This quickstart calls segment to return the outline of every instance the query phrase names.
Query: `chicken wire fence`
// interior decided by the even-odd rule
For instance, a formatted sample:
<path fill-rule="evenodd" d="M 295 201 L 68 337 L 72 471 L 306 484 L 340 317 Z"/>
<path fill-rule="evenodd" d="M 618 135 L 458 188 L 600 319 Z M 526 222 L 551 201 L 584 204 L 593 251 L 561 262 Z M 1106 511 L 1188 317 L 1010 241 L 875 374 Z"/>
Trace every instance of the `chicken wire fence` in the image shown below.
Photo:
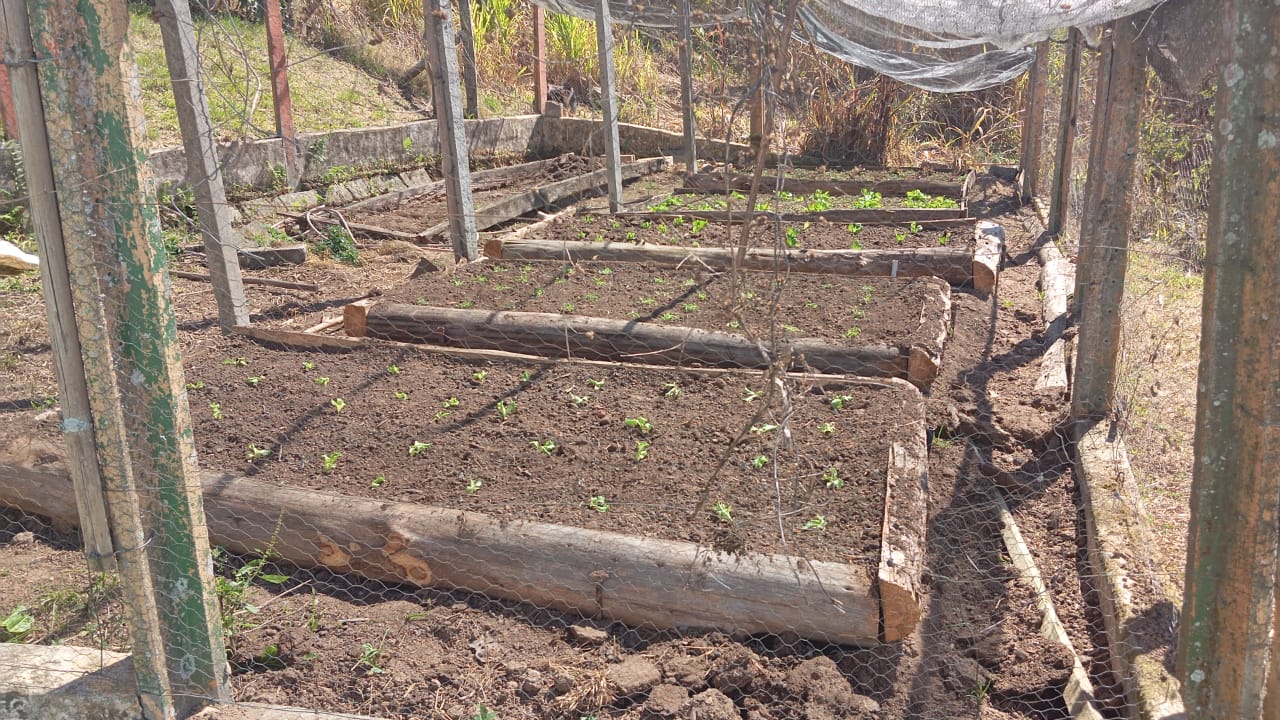
<path fill-rule="evenodd" d="M 1065 440 L 1051 432 L 1023 451 L 989 417 L 993 373 L 981 352 L 947 347 L 960 323 L 1003 317 L 1001 300 L 929 277 L 856 278 L 794 272 L 786 263 L 758 261 L 746 271 L 688 253 L 681 262 L 659 265 L 582 259 L 490 261 L 441 272 L 430 265 L 359 311 L 368 333 L 401 343 L 463 344 L 465 351 L 435 354 L 390 343 L 321 351 L 288 350 L 215 335 L 206 317 L 173 315 L 163 292 L 154 297 L 159 324 L 134 311 L 105 316 L 113 340 L 96 351 L 142 363 L 180 346 L 182 363 L 134 370 L 111 362 L 99 380 L 121 401 L 116 411 L 129 455 L 123 482 L 107 491 L 112 507 L 137 494 L 143 522 L 131 534 L 115 529 L 115 555 L 136 554 L 163 576 L 146 603 L 114 572 L 90 572 L 78 561 L 77 514 L 51 369 L 25 359 L 49 336 L 32 282 L 5 286 L 16 379 L 30 390 L 12 398 L 3 536 L 15 566 L 50 567 L 56 576 L 26 575 L 3 610 L 5 638 L 139 652 L 140 625 L 159 625 L 166 663 L 180 687 L 140 686 L 184 700 L 219 700 L 220 667 L 203 679 L 180 647 L 194 635 L 225 651 L 233 698 L 389 717 L 1060 717 L 1129 715 L 1124 679 L 1114 676 L 1089 565 L 1080 558 L 1083 533 Z M 873 223 L 794 219 L 729 226 L 697 212 L 824 212 L 806 206 L 840 201 L 783 187 L 759 195 L 725 188 L 722 207 L 647 206 L 653 217 L 619 219 L 591 209 L 561 219 L 582 242 L 635 232 L 728 251 L 806 247 L 833 233 L 847 249 L 872 245 Z M 968 248 L 965 231 L 927 228 L 912 219 L 883 232 L 890 249 L 925 235 L 936 249 Z M 182 516 L 183 476 L 201 483 L 211 552 L 205 553 L 198 513 Z M 1074 649 L 1043 636 L 1045 598 L 1053 599 Z M 142 267 L 160 263 L 154 214 L 145 219 Z M 183 556 L 165 554 L 193 521 L 197 543 Z M 107 206 L 104 223 L 122 225 L 136 209 Z M 1029 547 L 1041 569 L 1039 585 L 1021 565 Z M 20 656 L 2 662 L 22 678 L 32 665 Z M 169 384 L 157 416 L 154 377 Z M 972 397 L 972 409 L 946 403 L 954 392 Z"/>

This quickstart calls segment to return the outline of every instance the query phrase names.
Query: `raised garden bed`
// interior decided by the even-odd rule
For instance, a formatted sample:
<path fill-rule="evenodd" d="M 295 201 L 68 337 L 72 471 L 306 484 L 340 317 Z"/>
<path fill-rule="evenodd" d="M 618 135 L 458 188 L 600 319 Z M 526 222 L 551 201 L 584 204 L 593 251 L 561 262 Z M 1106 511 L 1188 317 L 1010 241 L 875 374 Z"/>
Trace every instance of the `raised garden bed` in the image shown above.
<path fill-rule="evenodd" d="M 808 195 L 820 190 L 833 195 L 857 195 L 867 190 L 887 196 L 903 196 L 916 191 L 932 196 L 963 200 L 976 177 L 972 171 L 960 172 L 935 168 L 865 168 L 853 166 L 822 165 L 806 167 L 788 167 L 783 169 L 784 177 L 780 188 L 777 183 L 777 169 L 766 170 L 762 178 L 763 186 L 770 190 L 779 189 L 798 195 Z M 706 192 L 747 191 L 751 186 L 754 177 L 747 172 L 721 168 L 710 168 L 688 179 L 685 187 Z"/>
<path fill-rule="evenodd" d="M 783 248 L 793 250 L 895 250 L 905 248 L 936 248 L 973 249 L 974 220 L 958 220 L 909 222 L 904 225 L 841 223 L 821 219 L 814 221 L 782 222 L 765 222 L 751 226 L 748 247 Z M 624 242 L 653 245 L 685 245 L 699 247 L 739 247 L 743 239 L 743 226 L 739 223 L 726 223 L 679 215 L 655 218 L 584 213 L 562 216 L 522 236 L 527 240 L 570 240 L 588 242 Z"/>
<path fill-rule="evenodd" d="M 215 542 L 256 547 L 242 535 L 255 532 L 259 548 L 279 534 L 278 552 L 291 561 L 352 570 L 377 579 L 450 586 L 659 626 L 662 612 L 701 626 L 758 631 L 792 630 L 814 637 L 861 644 L 879 642 L 880 602 L 864 578 L 881 575 L 881 559 L 900 569 L 884 579 L 896 587 L 889 630 L 913 626 L 923 518 L 924 427 L 921 395 L 905 383 L 796 375 L 772 385 L 758 372 L 672 370 L 532 359 L 483 361 L 398 346 L 364 345 L 345 353 L 298 352 L 233 340 L 222 363 L 204 365 L 187 376 L 201 463 L 224 474 L 210 481 L 207 503 L 227 502 L 234 512 L 210 509 Z M 755 578 L 756 588 L 790 588 L 793 611 L 769 607 L 772 601 L 697 580 L 701 594 L 724 599 L 724 621 L 715 621 L 716 603 L 659 608 L 628 607 L 646 578 L 683 575 L 694 561 L 713 577 Z M 555 552 L 537 553 L 548 542 L 560 542 L 560 554 L 596 551 L 598 567 L 565 568 Z M 805 557 L 801 579 L 775 556 Z M 680 582 L 668 581 L 665 603 L 688 594 Z M 829 592 L 846 604 L 847 614 L 831 608 Z M 306 491 L 274 497 L 272 485 Z M 427 507 L 422 511 L 385 504 L 395 502 Z M 647 537 L 667 543 L 648 544 L 625 537 Z M 886 487 L 900 488 L 887 506 Z M 530 551 L 512 560 L 521 541 Z"/>
<path fill-rule="evenodd" d="M 531 352 L 561 356 L 730 367 L 764 367 L 776 359 L 768 350 L 775 331 L 779 352 L 790 352 L 794 366 L 834 372 L 908 378 L 925 388 L 936 373 L 949 319 L 949 285 L 934 278 L 903 280 L 747 272 L 737 276 L 712 272 L 694 263 L 679 267 L 590 262 L 577 263 L 496 261 L 459 268 L 445 275 L 427 273 L 388 293 L 367 310 L 367 328 L 346 329 L 392 340 Z"/>

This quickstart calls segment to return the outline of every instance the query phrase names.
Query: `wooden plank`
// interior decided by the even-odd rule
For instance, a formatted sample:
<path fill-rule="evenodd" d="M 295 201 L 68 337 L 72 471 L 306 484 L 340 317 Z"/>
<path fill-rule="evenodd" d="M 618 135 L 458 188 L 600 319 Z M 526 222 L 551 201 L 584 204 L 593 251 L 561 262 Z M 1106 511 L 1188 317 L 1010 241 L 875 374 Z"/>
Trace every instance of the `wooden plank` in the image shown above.
<path fill-rule="evenodd" d="M 485 254 L 492 258 L 524 260 L 597 260 L 615 262 L 644 262 L 673 267 L 693 259 L 715 270 L 726 270 L 736 266 L 746 270 L 774 270 L 778 261 L 772 248 L 749 248 L 742 252 L 729 248 L 705 248 L 641 245 L 629 243 L 539 240 L 509 238 L 493 240 L 485 244 Z M 965 285 L 972 282 L 972 252 L 955 248 L 923 248 L 892 250 L 788 250 L 784 252 L 786 267 L 790 272 L 825 273 L 858 276 L 901 277 L 937 277 L 953 285 Z"/>
<path fill-rule="evenodd" d="M 324 332 L 342 326 L 344 321 L 343 317 L 340 316 L 336 317 L 326 318 L 319 323 L 305 329 L 303 332 L 308 334 Z"/>
<path fill-rule="evenodd" d="M 605 153 L 606 186 L 610 212 L 617 213 L 623 205 L 619 131 L 618 126 L 618 105 L 613 50 L 614 45 L 609 0 L 595 0 L 594 4 L 601 92 Z"/>
<path fill-rule="evenodd" d="M 1040 629 L 1041 636 L 1066 648 L 1072 657 L 1073 665 L 1068 681 L 1063 690 L 1063 697 L 1067 708 L 1074 720 L 1103 720 L 1095 705 L 1094 690 L 1081 661 L 1064 627 L 1060 621 L 1048 590 L 1016 523 L 1001 493 L 995 490 L 992 494 L 1002 529 L 1002 536 L 1010 559 L 1018 570 L 1022 582 L 1032 593 L 1042 619 Z"/>
<path fill-rule="evenodd" d="M 452 6 L 448 0 L 423 0 L 425 24 L 424 36 L 431 60 L 427 69 L 431 74 L 441 156 L 441 167 L 446 185 L 449 218 L 447 226 L 456 259 L 475 260 L 479 255 L 477 229 L 473 202 L 468 149 L 464 123 L 464 112 L 457 85 L 458 64 L 452 17 Z"/>
<path fill-rule="evenodd" d="M 1080 30 L 1074 27 L 1069 30 L 1063 72 L 1062 95 L 1057 136 L 1055 146 L 1054 172 L 1046 230 L 1052 235 L 1060 235 L 1063 228 L 1063 219 L 1068 205 L 1072 182 L 1073 149 L 1077 131 L 1077 114 L 1079 95 L 1079 81 L 1083 39 Z"/>
<path fill-rule="evenodd" d="M 364 332 L 370 337 L 405 342 L 479 349 L 518 351 L 553 357 L 579 357 L 601 360 L 633 360 L 654 364 L 678 364 L 754 368 L 767 367 L 779 357 L 792 356 L 797 367 L 807 367 L 822 373 L 851 374 L 875 377 L 907 377 L 907 358 L 896 347 L 844 347 L 809 338 L 791 341 L 775 354 L 756 341 L 729 333 L 635 321 L 529 312 L 460 309 L 378 302 L 364 309 Z M 350 314 L 360 313 L 361 307 L 347 305 Z"/>
<path fill-rule="evenodd" d="M 411 242 L 419 238 L 419 234 L 388 229 L 373 225 L 351 222 L 345 222 L 324 216 L 319 213 L 301 213 L 290 211 L 277 211 L 277 215 L 315 225 L 329 226 L 334 225 L 347 228 L 354 233 L 407 241 Z"/>
<path fill-rule="evenodd" d="M 987 221 L 979 221 L 975 227 L 975 248 L 973 258 L 973 285 L 976 291 L 987 293 L 994 293 L 998 284 L 999 271 L 1004 254 L 1005 233 L 1002 227 L 995 223 Z"/>
<path fill-rule="evenodd" d="M 126 5 L 108 0 L 32 0 L 29 4 L 33 45 L 58 51 L 39 78 L 51 159 L 91 408 L 122 588 L 128 610 L 138 686 L 144 712 L 160 717 L 186 714 L 202 704 L 231 698 L 223 632 L 213 587 L 212 564 L 195 469 L 196 454 L 178 350 L 176 325 L 165 276 L 159 225 L 154 209 L 138 199 L 155 196 L 142 151 L 140 111 L 135 105 L 136 71 L 123 34 L 130 21 Z M 22 11 L 17 7 L 4 18 L 8 27 Z"/>
<path fill-rule="evenodd" d="M 1179 623 L 1163 571 L 1157 567 L 1149 551 L 1155 544 L 1121 436 L 1109 421 L 1081 421 L 1076 424 L 1076 473 L 1084 512 L 1088 560 L 1106 632 L 1111 670 L 1121 681 L 1132 717 L 1142 720 L 1163 720 L 1188 717 L 1228 717 L 1188 714 L 1184 708 L 1179 684 L 1166 668 L 1164 662 L 1171 646 L 1169 634 Z"/>
<path fill-rule="evenodd" d="M 72 283 L 60 216 L 35 62 L 20 62 L 34 58 L 25 5 L 19 0 L 0 5 L 4 14 L 4 57 L 14 61 L 11 77 L 12 100 L 20 127 L 13 131 L 26 139 L 23 160 L 32 230 L 35 236 L 40 260 L 40 275 L 62 415 L 62 435 L 68 454 L 88 567 L 95 572 L 111 572 L 117 570 L 104 495 L 82 350 L 73 300 Z"/>
<path fill-rule="evenodd" d="M 882 616 L 883 640 L 887 643 L 899 641 L 914 633 L 921 616 L 922 578 L 926 552 L 925 533 L 927 526 L 928 478 L 927 471 L 927 444 L 925 424 L 921 416 L 918 423 L 918 438 L 908 445 L 896 442 L 891 445 L 887 469 L 880 559 L 877 574 Z"/>
<path fill-rule="evenodd" d="M 605 168 L 582 176 L 553 183 L 503 199 L 476 210 L 472 221 L 480 231 L 507 222 L 527 213 L 576 198 L 607 184 L 609 171 Z M 667 165 L 667 158 L 652 158 L 625 164 L 622 169 L 623 180 L 629 180 L 658 171 Z M 432 241 L 448 230 L 447 223 L 440 223 L 422 232 L 418 238 L 422 241 Z"/>
<path fill-rule="evenodd" d="M 342 213 L 361 212 L 368 212 L 398 207 L 408 201 L 426 198 L 436 198 L 445 196 L 445 180 L 437 180 L 401 190 L 383 194 L 350 203 L 339 208 Z M 473 172 L 471 176 L 473 191 L 492 189 L 519 182 L 526 178 L 535 176 L 545 169 L 563 161 L 566 156 L 555 158 L 538 160 L 512 165 L 486 169 Z"/>
<path fill-rule="evenodd" d="M 1280 316 L 1280 130 L 1280 81 L 1276 55 L 1280 42 L 1280 9 L 1274 1 L 1242 0 L 1226 4 L 1221 14 L 1226 36 L 1212 41 L 1224 54 L 1217 86 L 1205 269 L 1187 576 L 1181 624 L 1179 670 L 1189 717 L 1274 718 L 1280 715 L 1280 646 L 1273 631 L 1277 623 L 1277 542 L 1280 537 Z"/>
<path fill-rule="evenodd" d="M 1024 202 L 1030 200 L 1036 193 L 1040 175 L 1046 90 L 1048 82 L 1048 41 L 1042 41 L 1036 47 L 1035 59 L 1028 74 L 1025 102 L 1022 119 L 1022 142 L 1020 156 L 1021 180 L 1021 191 Z"/>
<path fill-rule="evenodd" d="M 261 269 L 283 265 L 300 265 L 306 262 L 308 255 L 308 246 L 303 243 L 262 247 L 241 248 L 236 251 L 239 267 L 247 269 Z M 182 248 L 183 252 L 191 252 L 202 253 L 206 248 L 202 245 L 189 245 Z"/>
<path fill-rule="evenodd" d="M 153 17 L 159 22 L 171 82 L 187 168 L 186 181 L 195 198 L 198 222 L 215 299 L 220 327 L 227 333 L 232 327 L 249 324 L 249 311 L 244 292 L 237 255 L 238 238 L 231 225 L 229 208 L 205 93 L 190 6 L 185 0 L 157 0 Z"/>
<path fill-rule="evenodd" d="M 280 560 L 309 568 L 321 567 L 382 582 L 462 590 L 639 626 L 675 629 L 694 628 L 765 634 L 791 633 L 817 641 L 866 646 L 879 645 L 880 603 L 863 567 L 808 560 L 797 566 L 793 557 L 752 553 L 730 555 L 707 552 L 706 546 L 557 525 L 495 518 L 478 513 L 290 488 L 227 474 L 204 474 L 204 505 L 213 541 L 233 552 L 253 553 L 269 545 Z M 66 512 L 72 490 L 64 472 L 10 465 L 10 458 L 0 458 L 0 504 L 71 523 L 75 514 Z"/>
<path fill-rule="evenodd" d="M 237 328 L 234 334 L 243 336 L 264 344 L 296 349 L 330 351 L 347 351 L 363 345 L 360 338 L 315 334 L 309 331 L 303 332 L 253 326 Z"/>
<path fill-rule="evenodd" d="M 321 289 L 315 284 L 280 280 L 267 278 L 243 277 L 242 282 L 247 285 L 256 285 L 317 292 Z M 180 278 L 208 282 L 212 280 L 211 276 L 205 274 L 172 270 L 169 275 Z"/>
<path fill-rule="evenodd" d="M 968 175 L 964 175 L 953 181 L 940 181 L 921 178 L 917 180 L 902 180 L 896 179 L 873 181 L 791 178 L 785 177 L 781 179 L 782 186 L 778 189 L 771 180 L 770 187 L 797 195 L 809 195 L 818 190 L 840 196 L 856 196 L 867 190 L 890 196 L 904 196 L 914 189 L 930 195 L 952 198 L 958 201 L 964 199 Z M 722 173 L 702 173 L 686 178 L 684 189 L 697 193 L 725 193 L 729 191 L 745 191 L 750 189 L 752 180 L 750 176 L 737 173 L 726 174 Z"/>
<path fill-rule="evenodd" d="M 1121 335 L 1121 311 L 1127 267 L 1134 165 L 1137 155 L 1132 149 L 1138 147 L 1147 76 L 1144 49 L 1137 17 L 1115 21 L 1099 62 L 1096 105 L 1084 210 L 1082 216 L 1076 292 L 1078 325 L 1076 370 L 1073 387 L 1072 413 L 1075 418 L 1106 416 L 1114 406 L 1116 367 Z"/>
<path fill-rule="evenodd" d="M 465 97 L 464 112 L 466 118 L 478 118 L 478 84 L 475 49 L 475 41 L 472 20 L 472 0 L 457 0 L 458 38 L 462 48 L 461 63 L 461 74 Z"/>
<path fill-rule="evenodd" d="M 1069 374 L 1066 362 L 1067 341 L 1064 334 L 1070 322 L 1068 314 L 1068 295 L 1073 286 L 1074 265 L 1064 258 L 1054 242 L 1044 242 L 1037 252 L 1041 264 L 1040 285 L 1042 296 L 1042 317 L 1045 329 L 1044 339 L 1048 346 L 1041 358 L 1041 371 L 1035 386 L 1036 391 L 1064 397 L 1068 391 Z"/>

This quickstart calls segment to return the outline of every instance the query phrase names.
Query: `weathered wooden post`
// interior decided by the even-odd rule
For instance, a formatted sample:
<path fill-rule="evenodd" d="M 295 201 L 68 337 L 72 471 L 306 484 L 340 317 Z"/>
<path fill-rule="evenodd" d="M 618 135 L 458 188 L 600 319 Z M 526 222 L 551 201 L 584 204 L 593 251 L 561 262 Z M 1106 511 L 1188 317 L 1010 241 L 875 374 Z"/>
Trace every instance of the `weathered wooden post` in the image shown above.
<path fill-rule="evenodd" d="M 462 47 L 462 54 L 461 65 L 465 99 L 464 114 L 466 118 L 478 118 L 478 84 L 472 10 L 472 0 L 457 0 L 458 6 L 458 34 Z"/>
<path fill-rule="evenodd" d="M 476 260 L 479 256 L 478 239 L 472 195 L 468 150 L 463 119 L 463 106 L 458 87 L 458 61 L 449 0 L 423 0 L 425 29 L 424 35 L 430 60 L 428 70 L 432 75 L 433 99 L 436 111 L 442 168 L 445 177 L 451 239 L 456 259 Z"/>
<path fill-rule="evenodd" d="M 615 69 L 614 65 L 612 27 L 609 0 L 595 0 L 595 13 L 597 32 L 605 150 L 605 161 L 607 172 L 608 199 L 610 212 L 619 212 L 622 208 L 622 184 Z"/>
<path fill-rule="evenodd" d="M 281 138 L 283 148 L 285 171 L 288 186 L 292 189 L 296 188 L 301 179 L 301 167 L 292 112 L 292 107 L 287 68 L 287 53 L 283 31 L 283 23 L 279 0 L 265 0 L 265 21 L 267 36 L 269 71 L 277 136 Z"/>
<path fill-rule="evenodd" d="M 148 717 L 172 718 L 208 702 L 229 699 L 223 632 L 213 587 L 212 569 L 182 370 L 177 357 L 177 330 L 167 290 L 160 236 L 146 154 L 136 142 L 142 128 L 134 94 L 136 70 L 124 39 L 130 18 L 123 0 L 29 0 L 33 53 L 27 61 L 37 64 L 61 233 L 64 242 L 100 471 L 104 482 L 117 562 L 124 580 L 140 697 Z M 21 0 L 5 0 L 7 29 L 23 11 Z"/>
<path fill-rule="evenodd" d="M 59 391 L 63 436 L 66 447 L 88 567 L 95 572 L 114 571 L 116 566 L 98 462 L 80 341 L 77 330 L 65 249 L 63 243 L 44 116 L 24 0 L 10 0 L 0 7 L 0 19 L 4 19 L 4 62 L 13 64 L 11 79 L 16 120 L 22 127 L 14 126 L 14 134 L 22 137 L 23 156 L 31 223 L 38 245 L 42 286 Z"/>
<path fill-rule="evenodd" d="M 1121 329 L 1121 311 L 1127 267 L 1132 188 L 1146 80 L 1145 45 L 1139 39 L 1143 17 L 1126 18 L 1113 22 L 1099 62 L 1093 132 L 1079 246 L 1075 301 L 1079 330 L 1072 398 L 1072 413 L 1076 418 L 1105 416 L 1112 409 Z"/>
<path fill-rule="evenodd" d="M 1082 35 L 1078 29 L 1070 28 L 1066 43 L 1060 112 L 1055 153 L 1054 171 L 1047 225 L 1047 231 L 1052 235 L 1062 234 L 1063 220 L 1070 197 L 1072 168 L 1072 156 L 1077 130 L 1077 114 L 1079 94 L 1079 78 L 1082 50 Z"/>
<path fill-rule="evenodd" d="M 1280 718 L 1280 663 L 1274 643 L 1277 543 L 1280 532 L 1280 272 L 1280 111 L 1280 59 L 1280 6 L 1273 0 L 1235 0 L 1203 12 L 1221 13 L 1225 27 L 1224 58 L 1218 83 L 1207 244 L 1188 559 L 1179 648 L 1183 698 L 1191 718 Z"/>
<path fill-rule="evenodd" d="M 1021 175 L 1021 192 L 1024 203 L 1034 197 L 1039 180 L 1042 148 L 1048 54 L 1048 42 L 1041 42 L 1036 46 L 1035 59 L 1028 73 L 1026 96 L 1023 109 L 1020 161 Z"/>
<path fill-rule="evenodd" d="M 0 123 L 5 133 L 10 139 L 19 140 L 20 134 L 11 85 L 9 69 L 6 64 L 0 62 Z"/>
<path fill-rule="evenodd" d="M 545 12 L 541 5 L 535 5 L 533 11 L 533 78 L 534 86 L 533 109 L 536 114 L 544 114 L 547 97 Z"/>
<path fill-rule="evenodd" d="M 189 3 L 185 0 L 156 0 L 155 15 L 160 25 L 171 80 L 187 166 L 187 182 L 193 190 L 201 233 L 218 311 L 219 323 L 224 332 L 249 323 L 249 312 L 242 285 L 235 231 L 231 227 L 226 196 L 203 84 Z"/>
<path fill-rule="evenodd" d="M 681 94 L 685 163 L 685 172 L 687 176 L 697 172 L 696 119 L 694 112 L 694 95 L 692 71 L 692 44 L 691 13 L 689 0 L 680 0 L 679 52 L 679 59 L 681 78 Z"/>

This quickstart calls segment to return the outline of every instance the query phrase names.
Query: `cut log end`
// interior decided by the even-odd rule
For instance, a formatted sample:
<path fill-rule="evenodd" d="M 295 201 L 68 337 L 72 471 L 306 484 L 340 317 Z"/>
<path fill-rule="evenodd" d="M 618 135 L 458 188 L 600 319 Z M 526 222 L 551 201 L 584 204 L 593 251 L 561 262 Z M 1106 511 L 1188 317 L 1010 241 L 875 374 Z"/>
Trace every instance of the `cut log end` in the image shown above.
<path fill-rule="evenodd" d="M 882 571 L 878 584 L 881 604 L 883 631 L 882 640 L 887 643 L 897 642 L 911 635 L 918 624 L 921 616 L 920 605 L 913 590 L 896 583 L 893 577 L 886 578 Z"/>

